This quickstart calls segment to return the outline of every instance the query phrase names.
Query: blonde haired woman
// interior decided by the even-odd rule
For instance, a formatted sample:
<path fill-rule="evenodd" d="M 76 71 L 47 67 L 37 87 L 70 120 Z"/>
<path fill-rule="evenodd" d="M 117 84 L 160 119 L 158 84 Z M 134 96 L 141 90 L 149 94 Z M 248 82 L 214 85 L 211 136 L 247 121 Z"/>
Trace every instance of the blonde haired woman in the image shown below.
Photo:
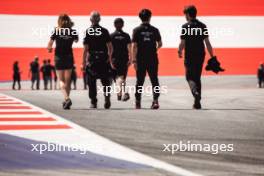
<path fill-rule="evenodd" d="M 47 48 L 49 52 L 52 52 L 52 47 L 55 40 L 56 45 L 55 52 L 55 65 L 56 73 L 58 77 L 60 82 L 60 86 L 64 96 L 63 109 L 70 109 L 72 102 L 70 98 L 70 93 L 71 75 L 74 63 L 74 60 L 72 46 L 73 42 L 78 42 L 78 35 L 76 30 L 72 29 L 73 25 L 73 23 L 70 18 L 67 14 L 61 14 L 58 19 L 58 27 L 56 27 L 52 35 L 51 35 L 49 43 Z"/>

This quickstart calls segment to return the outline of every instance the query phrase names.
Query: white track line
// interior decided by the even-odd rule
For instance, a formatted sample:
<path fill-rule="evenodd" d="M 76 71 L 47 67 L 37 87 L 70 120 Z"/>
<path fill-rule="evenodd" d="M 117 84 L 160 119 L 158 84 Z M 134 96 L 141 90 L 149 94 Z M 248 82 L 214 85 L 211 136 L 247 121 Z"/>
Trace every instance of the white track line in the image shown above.
<path fill-rule="evenodd" d="M 49 116 L 53 117 L 59 121 L 69 125 L 73 129 L 61 130 L 46 130 L 44 131 L 40 130 L 32 132 L 32 130 L 18 131 L 13 130 L 7 131 L 1 131 L 1 132 L 38 141 L 46 142 L 55 143 L 62 145 L 73 144 L 81 149 L 85 148 L 89 151 L 93 153 L 110 157 L 131 162 L 145 165 L 160 169 L 180 175 L 185 176 L 201 176 L 201 175 L 182 168 L 174 165 L 169 164 L 163 161 L 161 161 L 135 151 L 129 148 L 116 143 L 112 141 L 78 125 L 54 114 L 21 100 L 19 101 Z M 18 99 L 14 98 L 15 99 L 18 101 Z"/>

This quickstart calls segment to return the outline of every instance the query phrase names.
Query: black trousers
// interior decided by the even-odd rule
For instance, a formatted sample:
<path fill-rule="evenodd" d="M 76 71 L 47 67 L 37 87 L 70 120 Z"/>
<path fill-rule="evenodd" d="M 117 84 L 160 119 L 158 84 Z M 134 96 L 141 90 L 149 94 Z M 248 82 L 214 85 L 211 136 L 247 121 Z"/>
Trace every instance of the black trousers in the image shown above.
<path fill-rule="evenodd" d="M 83 72 L 83 79 L 84 89 L 87 89 L 87 76 L 86 72 Z"/>
<path fill-rule="evenodd" d="M 197 97 L 197 94 L 201 99 L 201 95 L 202 91 L 201 92 L 202 87 L 201 82 L 201 78 L 203 66 L 205 56 L 204 55 L 202 56 L 198 56 L 187 58 L 185 60 L 185 73 L 186 79 L 189 85 L 191 92 L 194 97 Z"/>
<path fill-rule="evenodd" d="M 260 89 L 264 83 L 264 78 L 262 77 L 258 77 L 258 82 Z"/>
<path fill-rule="evenodd" d="M 145 81 L 146 73 L 148 73 L 152 86 L 153 98 L 154 100 L 158 100 L 160 93 L 159 91 L 155 91 L 154 92 L 155 88 L 159 87 L 158 72 L 158 61 L 154 61 L 152 62 L 148 62 L 142 63 L 138 62 L 137 64 L 136 77 L 137 78 L 136 85 L 136 91 L 135 96 L 136 100 L 140 101 L 141 99 L 142 89 Z"/>
<path fill-rule="evenodd" d="M 40 74 L 38 73 L 32 73 L 32 77 L 31 82 L 32 82 L 32 86 L 31 86 L 33 90 L 35 82 L 36 82 L 36 89 L 39 89 L 40 85 Z"/>
<path fill-rule="evenodd" d="M 107 77 L 103 77 L 99 78 L 95 77 L 88 73 L 87 74 L 87 80 L 89 91 L 88 90 L 89 94 L 89 98 L 91 99 L 92 103 L 96 103 L 97 101 L 97 85 L 96 83 L 97 79 L 100 79 L 103 86 L 103 90 L 104 94 L 105 97 L 109 97 L 110 96 L 111 86 L 111 82 L 110 78 L 106 76 Z"/>
<path fill-rule="evenodd" d="M 20 77 L 20 75 L 18 75 L 14 74 L 13 77 L 13 84 L 12 88 L 15 89 L 16 83 L 18 83 L 18 88 L 20 91 L 21 87 L 20 80 L 21 80 Z"/>

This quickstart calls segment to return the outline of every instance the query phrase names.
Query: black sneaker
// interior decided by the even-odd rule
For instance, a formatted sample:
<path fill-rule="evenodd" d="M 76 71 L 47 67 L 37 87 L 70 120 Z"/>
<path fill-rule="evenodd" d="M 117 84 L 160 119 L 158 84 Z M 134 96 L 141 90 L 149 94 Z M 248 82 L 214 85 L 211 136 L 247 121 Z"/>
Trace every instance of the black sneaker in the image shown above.
<path fill-rule="evenodd" d="M 200 100 L 195 100 L 193 107 L 193 109 L 198 109 L 196 110 L 201 109 L 202 109 L 201 105 Z"/>
<path fill-rule="evenodd" d="M 122 96 L 121 95 L 117 95 L 117 100 L 120 101 L 122 100 Z"/>
<path fill-rule="evenodd" d="M 90 108 L 92 109 L 96 109 L 97 107 L 97 99 L 93 100 L 91 100 Z"/>
<path fill-rule="evenodd" d="M 135 105 L 136 110 L 137 109 L 141 109 L 141 101 L 140 100 L 136 100 Z"/>
<path fill-rule="evenodd" d="M 104 107 L 105 109 L 109 109 L 111 106 L 110 96 L 106 96 L 105 98 L 105 102 Z"/>
<path fill-rule="evenodd" d="M 125 93 L 122 101 L 127 101 L 131 98 L 130 97 L 129 93 Z"/>
<path fill-rule="evenodd" d="M 157 100 L 154 100 L 151 106 L 151 109 L 159 109 L 159 104 Z"/>
<path fill-rule="evenodd" d="M 71 99 L 67 99 L 63 104 L 63 107 L 65 110 L 69 110 L 71 108 L 72 104 L 72 103 Z"/>

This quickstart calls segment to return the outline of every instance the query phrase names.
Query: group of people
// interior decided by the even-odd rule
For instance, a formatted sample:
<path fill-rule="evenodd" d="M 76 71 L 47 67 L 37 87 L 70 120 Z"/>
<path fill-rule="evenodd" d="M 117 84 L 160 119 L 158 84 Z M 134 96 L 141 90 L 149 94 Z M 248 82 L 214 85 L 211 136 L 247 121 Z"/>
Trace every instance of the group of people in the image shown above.
<path fill-rule="evenodd" d="M 58 81 L 57 75 L 55 70 L 55 66 L 51 64 L 51 60 L 49 59 L 43 60 L 43 63 L 41 67 L 40 66 L 39 62 L 39 58 L 36 56 L 32 62 L 30 64 L 30 68 L 28 77 L 31 79 L 31 89 L 34 90 L 39 90 L 40 88 L 40 82 L 41 74 L 43 80 L 44 86 L 44 90 L 50 90 L 54 89 L 57 90 L 57 79 Z M 19 91 L 21 88 L 21 73 L 18 60 L 17 62 L 16 60 L 13 65 L 13 82 L 12 89 L 16 91 L 16 84 Z M 77 67 L 73 66 L 72 71 L 71 81 L 73 86 L 73 89 L 76 90 L 77 88 L 77 75 L 76 68 Z M 84 83 L 84 89 L 86 89 L 86 83 Z M 84 82 L 86 82 L 85 78 L 84 77 Z"/>
<path fill-rule="evenodd" d="M 152 13 L 149 9 L 143 9 L 138 13 L 142 23 L 133 30 L 132 40 L 129 34 L 123 31 L 124 22 L 122 18 L 115 19 L 114 24 L 116 31 L 110 35 L 107 29 L 103 27 L 99 24 L 101 19 L 100 13 L 94 10 L 90 16 L 91 26 L 86 30 L 86 34 L 83 40 L 83 68 L 89 90 L 89 97 L 91 101 L 91 108 L 97 108 L 97 89 L 96 82 L 99 78 L 103 86 L 105 101 L 104 106 L 107 110 L 111 107 L 110 94 L 111 85 L 113 78 L 121 88 L 117 96 L 118 100 L 122 100 L 126 101 L 130 98 L 128 93 L 125 88 L 127 72 L 129 66 L 133 64 L 136 71 L 135 108 L 140 110 L 141 104 L 142 87 L 144 83 L 147 72 L 152 85 L 153 101 L 151 105 L 151 109 L 159 109 L 159 104 L 160 88 L 158 76 L 158 63 L 159 65 L 157 50 L 162 47 L 162 39 L 159 30 L 150 24 Z M 189 85 L 194 98 L 193 109 L 201 109 L 201 77 L 203 65 L 205 58 L 205 45 L 211 57 L 214 56 L 212 47 L 210 43 L 206 25 L 201 22 L 196 18 L 197 10 L 195 6 L 191 5 L 184 8 L 184 12 L 187 22 L 182 26 L 182 30 L 200 28 L 203 33 L 196 35 L 182 33 L 180 37 L 181 39 L 178 52 L 179 58 L 182 58 L 184 49 L 185 66 L 186 70 L 186 79 Z M 60 82 L 60 86 L 64 96 L 63 108 L 68 110 L 72 106 L 72 102 L 70 98 L 70 91 L 71 75 L 74 64 L 73 52 L 72 48 L 73 42 L 78 42 L 78 32 L 72 28 L 74 24 L 67 14 L 61 14 L 58 19 L 58 24 L 50 38 L 47 49 L 52 53 L 52 46 L 56 41 L 55 56 L 55 67 Z"/>

